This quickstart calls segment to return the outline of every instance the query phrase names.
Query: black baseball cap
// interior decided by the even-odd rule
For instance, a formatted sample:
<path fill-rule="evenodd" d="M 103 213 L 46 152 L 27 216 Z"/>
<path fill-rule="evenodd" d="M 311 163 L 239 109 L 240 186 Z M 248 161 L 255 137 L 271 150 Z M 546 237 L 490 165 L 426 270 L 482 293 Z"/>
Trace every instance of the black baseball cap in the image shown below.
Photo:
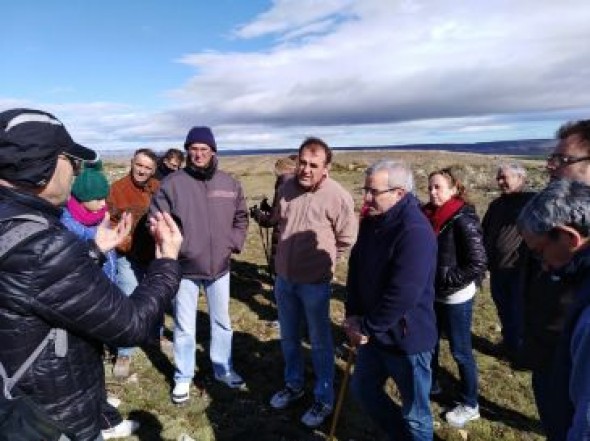
<path fill-rule="evenodd" d="M 33 187 L 41 187 L 47 185 L 55 170 L 59 154 L 65 154 L 79 160 L 91 162 L 96 162 L 100 158 L 97 152 L 74 142 L 61 121 L 51 114 L 43 111 L 21 108 L 0 112 L 0 178 L 10 182 Z"/>

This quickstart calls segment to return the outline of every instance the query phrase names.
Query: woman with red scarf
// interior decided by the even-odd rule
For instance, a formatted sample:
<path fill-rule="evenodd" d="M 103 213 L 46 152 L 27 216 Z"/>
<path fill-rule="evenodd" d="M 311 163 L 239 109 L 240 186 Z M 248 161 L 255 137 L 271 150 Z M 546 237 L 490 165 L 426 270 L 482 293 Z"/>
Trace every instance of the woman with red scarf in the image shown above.
<path fill-rule="evenodd" d="M 447 168 L 430 173 L 428 186 L 430 202 L 422 208 L 437 236 L 438 248 L 437 271 L 435 286 L 435 308 L 440 343 L 440 335 L 444 333 L 449 341 L 451 353 L 459 369 L 461 392 L 457 406 L 445 414 L 446 422 L 455 427 L 462 427 L 468 422 L 479 418 L 477 368 L 472 350 L 471 333 L 473 302 L 477 284 L 483 277 L 487 264 L 480 221 L 472 205 L 467 203 L 465 197 L 465 188 L 452 169 Z M 439 351 L 438 343 L 432 361 L 432 370 L 433 374 L 431 396 L 442 393 L 437 377 L 439 369 L 438 357 Z"/>

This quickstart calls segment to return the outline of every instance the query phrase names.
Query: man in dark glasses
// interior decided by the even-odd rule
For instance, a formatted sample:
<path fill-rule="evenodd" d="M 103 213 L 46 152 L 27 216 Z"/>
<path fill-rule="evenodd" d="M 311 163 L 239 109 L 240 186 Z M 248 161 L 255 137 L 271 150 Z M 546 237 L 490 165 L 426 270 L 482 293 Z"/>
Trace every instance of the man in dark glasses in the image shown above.
<path fill-rule="evenodd" d="M 547 157 L 547 163 L 546 167 L 552 179 L 564 178 L 590 184 L 590 119 L 566 123 L 558 130 L 557 137 L 559 141 L 553 153 Z"/>
<path fill-rule="evenodd" d="M 541 270 L 539 262 L 532 255 L 524 265 L 526 275 L 524 281 L 524 333 L 521 365 L 532 370 L 532 387 L 541 423 L 549 440 L 562 439 L 555 429 L 562 426 L 561 421 L 567 415 L 555 406 L 555 400 L 551 392 L 555 379 L 553 367 L 557 345 L 561 337 L 568 311 L 574 300 L 572 285 L 568 277 L 552 269 Z M 546 168 L 551 180 L 566 179 L 590 185 L 590 120 L 581 120 L 566 123 L 559 128 L 556 134 L 558 142 L 554 150 L 547 158 Z"/>
<path fill-rule="evenodd" d="M 107 402 L 101 344 L 118 347 L 143 344 L 178 288 L 182 272 L 177 259 L 182 239 L 181 233 L 169 214 L 155 213 L 149 224 L 156 243 L 156 258 L 149 267 L 148 272 L 131 297 L 127 296 L 101 271 L 105 253 L 123 242 L 131 232 L 131 214 L 124 214 L 118 224 L 111 227 L 105 222 L 99 225 L 94 239 L 85 241 L 66 229 L 60 221 L 61 208 L 70 194 L 73 178 L 82 161 L 94 162 L 99 158 L 95 151 L 74 142 L 61 121 L 50 113 L 31 109 L 13 109 L 0 112 L 0 340 L 0 393 L 3 402 L 25 394 L 36 407 L 37 422 L 44 415 L 42 423 L 33 424 L 23 411 L 0 422 L 0 439 L 9 439 L 17 431 L 22 439 L 40 439 L 39 432 L 32 434 L 26 430 L 57 426 L 62 435 L 59 439 L 75 439 L 79 441 L 100 441 L 114 432 L 101 433 L 103 418 L 101 403 Z M 19 417 L 18 429 L 9 424 Z"/>

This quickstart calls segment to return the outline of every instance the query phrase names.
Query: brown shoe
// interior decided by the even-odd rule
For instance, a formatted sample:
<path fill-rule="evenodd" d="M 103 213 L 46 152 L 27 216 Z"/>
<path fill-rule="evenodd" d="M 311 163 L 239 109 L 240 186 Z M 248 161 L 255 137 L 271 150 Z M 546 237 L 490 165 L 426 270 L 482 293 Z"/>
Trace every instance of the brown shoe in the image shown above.
<path fill-rule="evenodd" d="M 130 374 L 130 358 L 127 356 L 122 356 L 117 358 L 116 362 L 113 368 L 113 377 L 120 379 L 126 379 Z"/>

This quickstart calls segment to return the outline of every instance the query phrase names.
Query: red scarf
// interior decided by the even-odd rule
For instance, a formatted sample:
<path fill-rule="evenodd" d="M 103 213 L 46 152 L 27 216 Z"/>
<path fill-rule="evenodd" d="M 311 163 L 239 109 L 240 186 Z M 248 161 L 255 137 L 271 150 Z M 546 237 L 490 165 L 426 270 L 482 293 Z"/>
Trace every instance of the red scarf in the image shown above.
<path fill-rule="evenodd" d="M 370 208 L 365 202 L 360 209 L 359 218 L 361 220 L 369 215 L 370 211 Z"/>
<path fill-rule="evenodd" d="M 70 213 L 75 220 L 79 222 L 83 225 L 89 227 L 97 225 L 104 219 L 107 209 L 106 204 L 101 210 L 93 212 L 89 210 L 85 207 L 76 199 L 72 195 L 67 202 L 67 208 Z"/>
<path fill-rule="evenodd" d="M 426 204 L 423 208 L 424 213 L 430 222 L 436 235 L 438 235 L 443 225 L 457 213 L 465 204 L 464 199 L 453 197 L 438 208 L 431 203 Z"/>

